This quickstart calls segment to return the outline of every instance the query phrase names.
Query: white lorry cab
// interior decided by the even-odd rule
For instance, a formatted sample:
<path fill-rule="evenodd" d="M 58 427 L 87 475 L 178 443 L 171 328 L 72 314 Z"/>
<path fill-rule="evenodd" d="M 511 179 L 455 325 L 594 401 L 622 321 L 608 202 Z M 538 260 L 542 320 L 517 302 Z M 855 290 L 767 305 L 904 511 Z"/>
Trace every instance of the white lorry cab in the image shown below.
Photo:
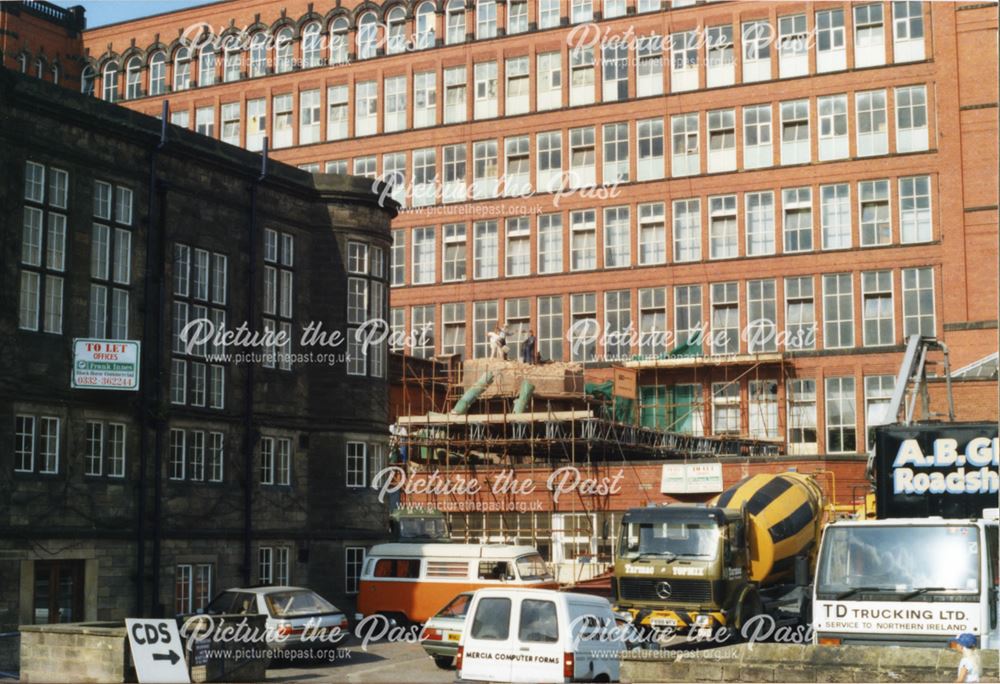
<path fill-rule="evenodd" d="M 589 595 L 538 589 L 497 588 L 477 590 L 473 596 L 455 663 L 460 682 L 523 682 L 546 683 L 619 681 L 619 657 L 624 650 L 610 604 L 606 599 Z"/>

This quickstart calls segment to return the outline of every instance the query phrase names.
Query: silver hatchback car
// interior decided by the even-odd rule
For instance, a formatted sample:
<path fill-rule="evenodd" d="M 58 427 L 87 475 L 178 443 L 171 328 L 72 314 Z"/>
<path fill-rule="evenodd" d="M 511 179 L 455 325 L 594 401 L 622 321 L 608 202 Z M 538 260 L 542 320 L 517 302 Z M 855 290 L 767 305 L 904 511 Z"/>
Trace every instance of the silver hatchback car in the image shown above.
<path fill-rule="evenodd" d="M 433 658 L 436 665 L 442 669 L 449 669 L 453 666 L 459 643 L 464 627 L 466 615 L 473 596 L 472 592 L 463 592 L 458 595 L 424 624 L 420 637 L 422 646 L 427 654 Z"/>

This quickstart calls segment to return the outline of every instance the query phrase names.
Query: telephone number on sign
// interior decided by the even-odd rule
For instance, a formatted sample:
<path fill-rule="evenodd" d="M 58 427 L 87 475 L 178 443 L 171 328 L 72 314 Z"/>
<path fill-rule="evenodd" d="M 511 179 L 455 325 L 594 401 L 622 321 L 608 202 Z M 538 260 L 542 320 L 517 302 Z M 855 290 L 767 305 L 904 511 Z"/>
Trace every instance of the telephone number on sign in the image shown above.
<path fill-rule="evenodd" d="M 75 379 L 75 385 L 104 386 L 111 386 L 130 387 L 136 385 L 132 377 L 94 377 L 82 376 Z"/>

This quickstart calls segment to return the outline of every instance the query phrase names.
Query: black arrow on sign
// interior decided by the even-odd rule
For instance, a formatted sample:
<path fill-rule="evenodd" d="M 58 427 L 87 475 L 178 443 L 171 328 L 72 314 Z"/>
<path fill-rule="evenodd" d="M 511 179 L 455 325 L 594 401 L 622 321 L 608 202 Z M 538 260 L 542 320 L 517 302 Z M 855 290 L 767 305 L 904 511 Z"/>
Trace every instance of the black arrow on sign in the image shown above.
<path fill-rule="evenodd" d="M 180 659 L 180 655 L 172 650 L 167 653 L 154 653 L 152 657 L 154 661 L 169 660 L 171 665 L 176 664 Z"/>

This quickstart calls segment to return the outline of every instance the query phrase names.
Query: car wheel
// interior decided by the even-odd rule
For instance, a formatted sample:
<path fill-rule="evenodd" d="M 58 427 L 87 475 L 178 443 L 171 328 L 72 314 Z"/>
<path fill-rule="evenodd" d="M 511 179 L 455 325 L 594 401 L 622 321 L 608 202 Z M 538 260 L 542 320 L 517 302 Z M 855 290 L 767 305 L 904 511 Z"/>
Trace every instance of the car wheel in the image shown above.
<path fill-rule="evenodd" d="M 449 670 L 453 669 L 454 663 L 454 657 L 448 656 L 434 656 L 433 658 L 435 665 L 439 668 L 443 670 Z"/>

